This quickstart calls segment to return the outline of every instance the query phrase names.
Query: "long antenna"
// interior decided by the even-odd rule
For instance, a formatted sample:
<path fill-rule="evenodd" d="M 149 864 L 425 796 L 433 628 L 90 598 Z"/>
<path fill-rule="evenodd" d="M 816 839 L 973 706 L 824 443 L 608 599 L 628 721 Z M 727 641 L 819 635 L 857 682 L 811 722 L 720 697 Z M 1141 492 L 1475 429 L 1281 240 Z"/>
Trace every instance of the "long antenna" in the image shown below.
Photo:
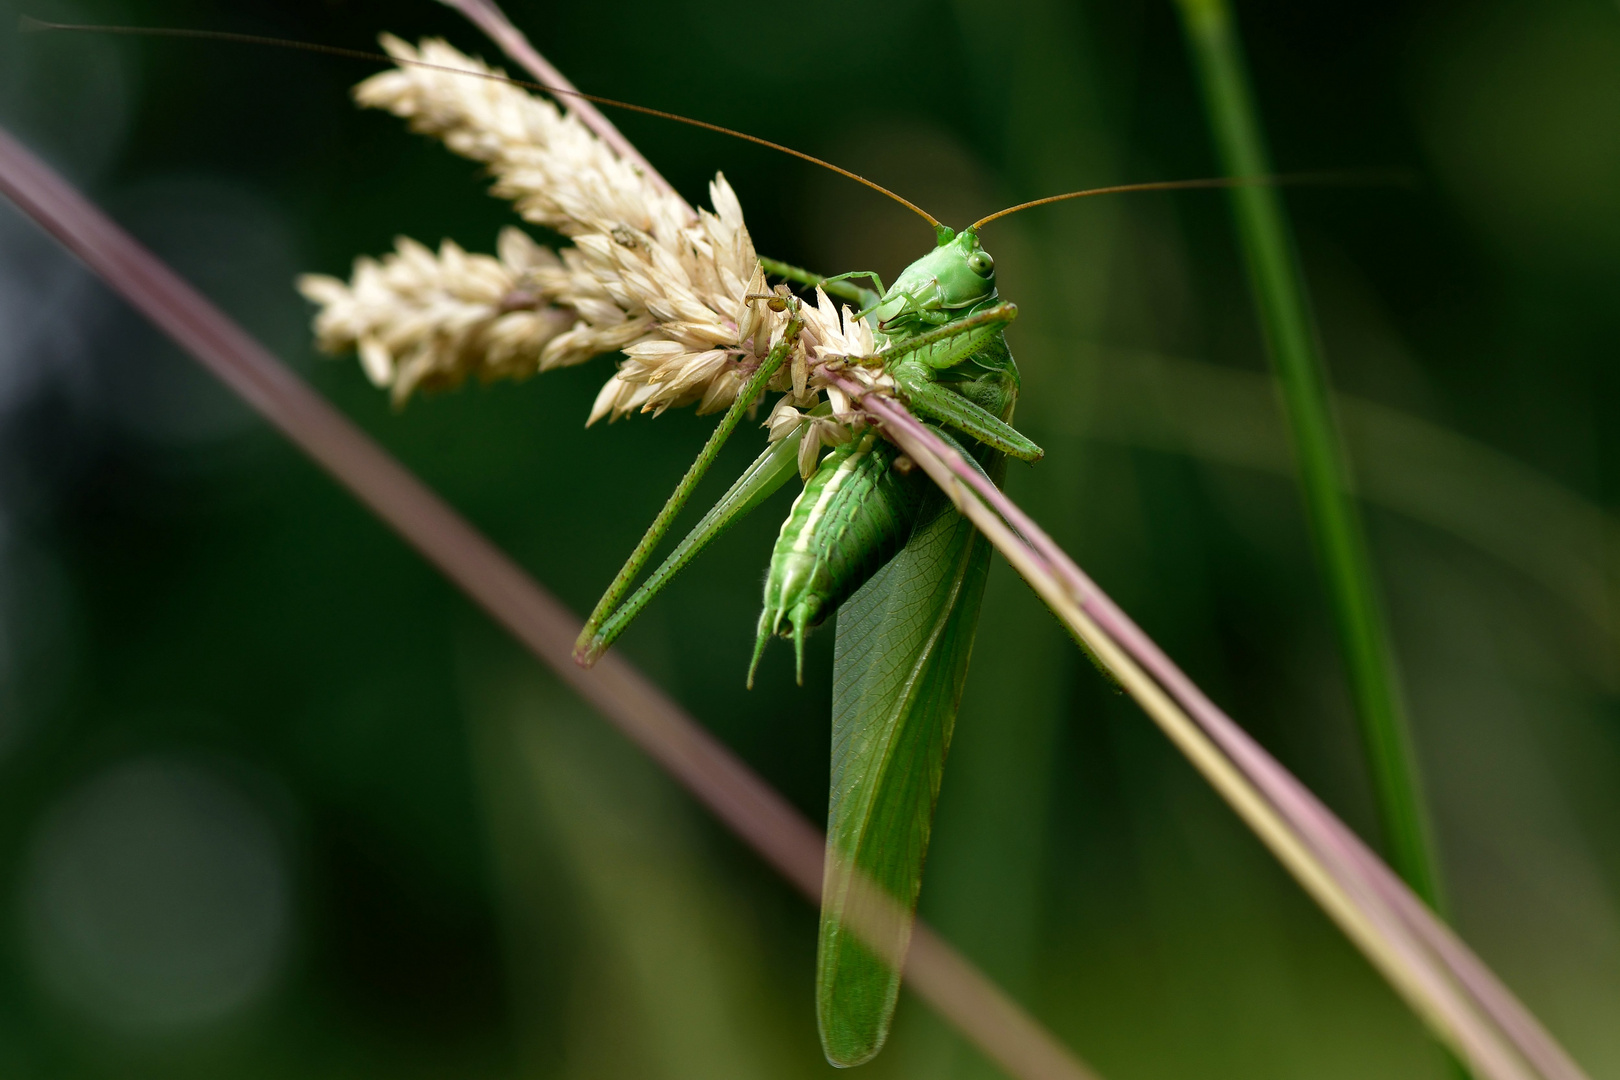
<path fill-rule="evenodd" d="M 1159 191 L 1231 188 L 1254 186 L 1285 186 L 1320 184 L 1370 183 L 1411 183 L 1410 176 L 1400 173 L 1324 172 L 1241 177 L 1229 177 L 1151 182 L 1108 186 L 1079 190 L 1024 202 L 988 215 L 967 228 L 974 231 L 991 222 L 1021 211 L 1058 202 L 1106 194 Z"/>
<path fill-rule="evenodd" d="M 557 96 L 574 97 L 600 105 L 681 123 L 769 148 L 832 171 L 896 201 L 938 229 L 940 222 L 920 207 L 891 190 L 859 174 L 797 149 L 754 135 L 709 122 L 642 105 L 570 89 L 564 89 L 488 71 L 471 70 L 417 60 L 392 57 L 383 53 L 266 36 L 185 28 L 167 28 L 47 22 L 23 14 L 18 27 L 23 32 L 68 31 L 150 37 L 173 37 L 283 48 L 393 66 L 408 66 L 485 79 Z"/>

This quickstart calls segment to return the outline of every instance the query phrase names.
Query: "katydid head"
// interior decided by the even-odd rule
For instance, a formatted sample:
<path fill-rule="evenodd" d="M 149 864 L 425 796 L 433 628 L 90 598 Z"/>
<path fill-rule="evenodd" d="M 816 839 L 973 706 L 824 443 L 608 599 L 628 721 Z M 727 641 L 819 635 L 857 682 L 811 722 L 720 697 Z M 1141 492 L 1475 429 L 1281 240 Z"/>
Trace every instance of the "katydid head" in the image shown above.
<path fill-rule="evenodd" d="M 970 228 L 957 233 L 940 226 L 938 246 L 904 270 L 884 297 L 883 303 L 873 312 L 873 317 L 884 329 L 910 322 L 937 322 L 971 313 L 975 307 L 998 300 L 993 257 L 982 248 L 976 231 Z"/>

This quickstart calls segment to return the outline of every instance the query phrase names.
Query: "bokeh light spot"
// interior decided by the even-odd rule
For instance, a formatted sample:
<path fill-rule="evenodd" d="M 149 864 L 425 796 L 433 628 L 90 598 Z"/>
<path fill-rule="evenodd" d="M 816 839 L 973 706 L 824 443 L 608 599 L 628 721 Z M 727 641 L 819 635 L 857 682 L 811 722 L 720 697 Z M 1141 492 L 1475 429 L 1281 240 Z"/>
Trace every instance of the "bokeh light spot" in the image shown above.
<path fill-rule="evenodd" d="M 210 769 L 175 758 L 147 757 L 116 765 L 69 792 L 46 814 L 36 834 L 22 895 L 27 938 L 40 977 L 60 998 L 112 1028 L 139 1035 L 190 1028 L 237 1013 L 267 990 L 286 951 L 289 934 L 289 878 L 281 846 L 270 819 L 235 787 Z"/>

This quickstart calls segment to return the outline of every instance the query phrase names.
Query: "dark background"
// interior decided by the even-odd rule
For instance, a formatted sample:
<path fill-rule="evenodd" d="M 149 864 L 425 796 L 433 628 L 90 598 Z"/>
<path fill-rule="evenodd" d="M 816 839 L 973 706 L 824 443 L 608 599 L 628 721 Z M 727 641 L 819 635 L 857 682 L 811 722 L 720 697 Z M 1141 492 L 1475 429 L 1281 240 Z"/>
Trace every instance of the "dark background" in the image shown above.
<path fill-rule="evenodd" d="M 813 1024 L 814 911 L 552 681 L 397 539 L 9 209 L 0 210 L 0 1074 L 9 1077 L 825 1076 Z M 1288 191 L 1385 589 L 1457 925 L 1595 1077 L 1620 1073 L 1620 766 L 1613 575 L 1620 264 L 1620 7 L 1605 0 L 1300 5 L 1269 0 L 1237 6 L 1279 169 L 1410 169 L 1415 186 Z M 0 3 L 0 118 L 221 304 L 581 613 L 607 582 L 713 423 L 684 413 L 581 428 L 609 362 L 390 407 L 352 361 L 318 358 L 292 277 L 387 250 L 398 233 L 487 251 L 511 215 L 472 165 L 345 96 L 367 69 L 341 60 L 223 44 L 11 33 L 16 14 L 281 35 L 365 49 L 377 31 L 439 35 L 494 59 L 474 29 L 434 3 Z M 1015 576 L 996 567 L 941 803 L 922 911 L 1109 1078 L 1443 1076 L 1420 1026 L 1137 710 L 1102 684 Z M 1072 203 L 996 223 L 983 237 L 1022 316 L 1009 336 L 1025 377 L 1018 422 L 1050 455 L 1009 488 L 1205 687 L 1365 836 L 1374 826 L 1359 749 L 1223 197 L 1197 192 Z M 581 88 L 731 124 L 863 170 L 958 225 L 1002 205 L 1075 187 L 1211 174 L 1214 160 L 1170 3 L 648 3 L 512 5 L 510 14 Z M 791 497 L 785 492 L 673 585 L 624 640 L 623 651 L 806 811 L 824 814 L 831 633 L 815 638 L 803 690 L 778 648 L 751 694 L 742 685 L 769 543 Z M 718 136 L 628 115 L 622 129 L 690 200 L 720 168 L 739 192 L 760 251 L 823 269 L 897 271 L 931 243 L 916 218 L 835 176 Z M 916 1001 L 907 999 L 873 1077 L 994 1075 Z M 735 473 L 756 451 L 751 435 L 728 449 L 719 472 Z"/>

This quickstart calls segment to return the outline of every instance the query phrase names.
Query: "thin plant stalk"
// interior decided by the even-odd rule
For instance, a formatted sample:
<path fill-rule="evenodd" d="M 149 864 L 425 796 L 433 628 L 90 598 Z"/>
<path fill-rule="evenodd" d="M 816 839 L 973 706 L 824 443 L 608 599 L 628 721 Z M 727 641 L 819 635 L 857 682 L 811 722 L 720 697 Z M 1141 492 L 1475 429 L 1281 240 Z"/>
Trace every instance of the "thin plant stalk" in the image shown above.
<path fill-rule="evenodd" d="M 588 671 L 571 660 L 580 621 L 404 467 L 249 335 L 0 127 L 0 191 L 378 516 L 716 816 L 815 904 L 820 902 L 826 837 L 784 798 L 622 657 L 610 653 Z M 1016 1080 L 1096 1080 L 1096 1075 L 988 977 L 921 921 L 916 924 L 905 964 L 911 988 L 998 1066 Z M 854 928 L 887 941 L 881 920 L 900 917 L 884 908 L 885 897 L 874 896 L 858 905 L 876 925 Z"/>
<path fill-rule="evenodd" d="M 1441 885 L 1428 816 L 1377 583 L 1330 400 L 1329 386 L 1301 273 L 1278 189 L 1265 186 L 1242 186 L 1229 193 L 1267 347 L 1281 392 L 1313 542 L 1326 582 L 1332 613 L 1345 663 L 1391 863 L 1430 907 L 1440 908 Z M 1214 141 L 1226 172 L 1235 177 L 1270 175 L 1272 171 L 1236 28 L 1226 0 L 1178 0 L 1186 36 L 1199 74 Z"/>
<path fill-rule="evenodd" d="M 1442 1041 L 1483 1076 L 1499 1080 L 1578 1080 L 1585 1075 L 1535 1019 L 1444 924 L 1351 831 L 1217 707 L 1176 666 L 1039 527 L 961 455 L 897 403 L 845 377 L 834 377 L 841 389 L 855 399 L 983 531 L 1086 648 L 1101 661 Z"/>

